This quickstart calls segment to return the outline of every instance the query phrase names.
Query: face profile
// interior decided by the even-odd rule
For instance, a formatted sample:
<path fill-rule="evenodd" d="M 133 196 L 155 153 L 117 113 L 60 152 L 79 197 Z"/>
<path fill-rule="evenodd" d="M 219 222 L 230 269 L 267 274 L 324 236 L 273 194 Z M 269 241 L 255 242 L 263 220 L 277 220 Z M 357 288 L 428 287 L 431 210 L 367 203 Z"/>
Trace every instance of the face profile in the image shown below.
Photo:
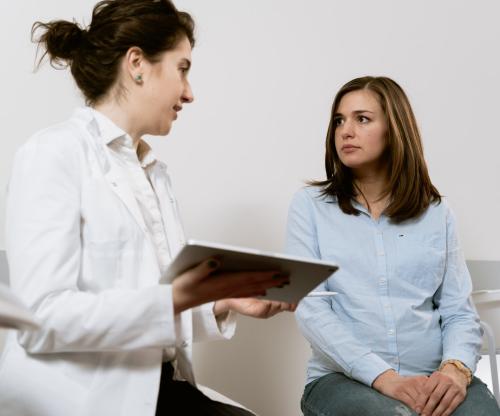
<path fill-rule="evenodd" d="M 191 103 L 194 98 L 188 78 L 189 71 L 191 66 L 191 44 L 187 38 L 183 37 L 173 49 L 166 51 L 159 56 L 158 60 L 151 62 L 143 57 L 135 70 L 142 71 L 140 83 L 135 82 L 136 86 L 126 99 L 132 101 L 138 101 L 146 116 L 143 120 L 144 124 L 144 134 L 159 135 L 167 135 L 170 131 L 173 123 L 182 109 L 184 104 Z"/>

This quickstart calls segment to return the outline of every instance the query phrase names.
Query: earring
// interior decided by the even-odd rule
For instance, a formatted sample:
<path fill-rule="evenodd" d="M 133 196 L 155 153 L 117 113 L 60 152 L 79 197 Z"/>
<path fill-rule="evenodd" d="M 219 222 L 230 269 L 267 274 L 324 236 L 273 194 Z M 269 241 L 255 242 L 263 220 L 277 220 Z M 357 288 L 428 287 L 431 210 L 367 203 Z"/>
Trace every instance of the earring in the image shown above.
<path fill-rule="evenodd" d="M 137 84 L 142 84 L 143 82 L 142 74 L 139 74 L 135 76 L 134 79 Z"/>

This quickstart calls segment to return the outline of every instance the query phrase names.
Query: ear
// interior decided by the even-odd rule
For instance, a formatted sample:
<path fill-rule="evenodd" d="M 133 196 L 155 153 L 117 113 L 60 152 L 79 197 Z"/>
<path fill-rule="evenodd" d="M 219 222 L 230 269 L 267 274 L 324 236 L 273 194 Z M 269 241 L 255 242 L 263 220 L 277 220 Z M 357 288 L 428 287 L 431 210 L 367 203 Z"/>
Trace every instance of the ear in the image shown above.
<path fill-rule="evenodd" d="M 144 74 L 146 70 L 147 62 L 144 53 L 141 48 L 135 46 L 128 49 L 123 59 L 123 65 L 125 72 L 126 77 L 136 84 L 142 84 L 144 80 Z"/>

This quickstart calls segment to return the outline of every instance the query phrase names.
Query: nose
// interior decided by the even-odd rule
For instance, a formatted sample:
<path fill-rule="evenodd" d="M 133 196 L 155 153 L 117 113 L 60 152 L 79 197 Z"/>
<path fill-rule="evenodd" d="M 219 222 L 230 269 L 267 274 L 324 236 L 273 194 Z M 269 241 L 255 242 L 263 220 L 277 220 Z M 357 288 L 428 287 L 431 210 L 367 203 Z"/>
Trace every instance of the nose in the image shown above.
<path fill-rule="evenodd" d="M 347 118 L 341 125 L 337 127 L 337 132 L 340 136 L 341 138 L 345 140 L 353 137 L 354 135 L 354 130 L 352 121 L 348 120 Z"/>
<path fill-rule="evenodd" d="M 191 86 L 188 81 L 186 83 L 181 99 L 183 103 L 192 103 L 194 100 L 194 98 Z"/>

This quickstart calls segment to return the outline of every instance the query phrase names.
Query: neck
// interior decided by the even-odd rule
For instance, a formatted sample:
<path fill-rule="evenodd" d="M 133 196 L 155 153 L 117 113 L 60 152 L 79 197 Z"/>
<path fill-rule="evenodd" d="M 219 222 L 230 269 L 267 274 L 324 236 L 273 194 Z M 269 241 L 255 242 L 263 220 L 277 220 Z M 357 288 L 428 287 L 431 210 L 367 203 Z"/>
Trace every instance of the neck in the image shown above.
<path fill-rule="evenodd" d="M 379 168 L 375 169 L 359 169 L 353 170 L 354 183 L 361 195 L 357 197 L 358 201 L 364 204 L 366 202 L 369 204 L 375 203 L 379 201 L 386 201 L 390 196 L 387 191 L 388 181 L 388 174 L 386 168 Z"/>
<path fill-rule="evenodd" d="M 137 148 L 139 141 L 143 134 L 139 121 L 139 117 L 135 116 L 136 112 L 134 111 L 133 106 L 129 104 L 127 100 L 124 100 L 120 103 L 114 100 L 105 100 L 93 106 L 96 110 L 103 114 L 119 127 L 131 136 L 135 148 Z"/>

